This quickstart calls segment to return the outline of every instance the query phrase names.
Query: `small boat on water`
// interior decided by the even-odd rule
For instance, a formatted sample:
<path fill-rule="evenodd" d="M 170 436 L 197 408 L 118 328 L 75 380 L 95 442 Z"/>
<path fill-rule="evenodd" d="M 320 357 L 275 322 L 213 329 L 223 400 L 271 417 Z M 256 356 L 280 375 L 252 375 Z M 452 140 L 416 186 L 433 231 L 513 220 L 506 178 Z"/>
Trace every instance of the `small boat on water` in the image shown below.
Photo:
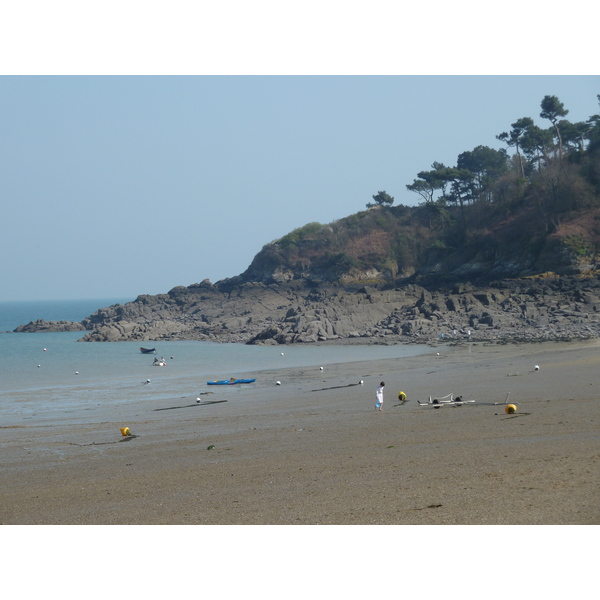
<path fill-rule="evenodd" d="M 222 380 L 208 381 L 206 385 L 228 385 L 245 384 L 252 383 L 256 381 L 256 379 L 238 379 L 233 378 L 226 380 Z"/>
<path fill-rule="evenodd" d="M 155 348 L 149 349 L 141 347 L 140 348 L 141 353 L 145 354 L 149 354 L 156 353 L 156 352 Z"/>

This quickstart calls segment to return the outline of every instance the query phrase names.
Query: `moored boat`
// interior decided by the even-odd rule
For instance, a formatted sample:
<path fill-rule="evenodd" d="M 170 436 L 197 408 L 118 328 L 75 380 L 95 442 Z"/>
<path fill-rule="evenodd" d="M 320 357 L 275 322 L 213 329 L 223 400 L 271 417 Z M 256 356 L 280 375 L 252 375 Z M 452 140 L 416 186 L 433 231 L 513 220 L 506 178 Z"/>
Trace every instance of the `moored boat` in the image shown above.
<path fill-rule="evenodd" d="M 140 348 L 141 353 L 147 354 L 156 353 L 156 352 L 155 348 L 149 349 L 141 347 Z"/>
<path fill-rule="evenodd" d="M 256 379 L 238 379 L 233 378 L 226 380 L 220 380 L 208 381 L 206 385 L 226 385 L 245 384 L 252 383 L 256 381 Z"/>

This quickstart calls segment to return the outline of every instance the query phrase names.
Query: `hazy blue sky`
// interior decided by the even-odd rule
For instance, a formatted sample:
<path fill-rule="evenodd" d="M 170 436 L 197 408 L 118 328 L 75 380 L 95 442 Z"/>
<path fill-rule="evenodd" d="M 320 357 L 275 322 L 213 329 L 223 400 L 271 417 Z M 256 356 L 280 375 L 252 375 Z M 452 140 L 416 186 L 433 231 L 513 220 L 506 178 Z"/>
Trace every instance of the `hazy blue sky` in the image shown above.
<path fill-rule="evenodd" d="M 420 199 L 405 189 L 419 171 L 438 161 L 454 166 L 458 154 L 481 144 L 501 148 L 495 137 L 521 116 L 532 116 L 539 125 L 550 126 L 539 117 L 541 99 L 547 94 L 556 94 L 569 110 L 568 118 L 578 122 L 598 112 L 599 76 L 217 76 L 117 77 L 1 76 L 0 96 L 2 235 L 1 300 L 124 297 L 165 292 L 177 285 L 187 285 L 209 278 L 212 282 L 242 273 L 263 245 L 311 221 L 327 223 L 364 209 L 374 193 L 385 189 L 399 203 L 414 204 Z"/>

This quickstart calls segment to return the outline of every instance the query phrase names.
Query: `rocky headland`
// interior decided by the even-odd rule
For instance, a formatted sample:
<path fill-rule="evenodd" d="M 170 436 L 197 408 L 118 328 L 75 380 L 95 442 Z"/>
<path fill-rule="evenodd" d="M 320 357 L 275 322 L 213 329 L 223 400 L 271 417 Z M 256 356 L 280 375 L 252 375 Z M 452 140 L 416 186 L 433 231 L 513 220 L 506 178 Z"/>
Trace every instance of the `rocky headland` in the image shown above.
<path fill-rule="evenodd" d="M 506 166 L 497 179 L 490 179 L 475 201 L 444 196 L 415 207 L 389 205 L 394 200 L 382 191 L 368 209 L 326 225 L 311 222 L 264 246 L 243 274 L 213 283 L 207 280 L 187 286 L 179 286 L 163 294 L 138 296 L 135 301 L 100 309 L 79 323 L 35 321 L 17 328 L 16 332 L 86 330 L 83 341 L 119 341 L 200 340 L 254 344 L 428 342 L 435 340 L 545 341 L 600 337 L 600 135 L 593 151 L 571 152 L 568 159 L 549 161 L 545 168 L 535 167 L 526 182 Z"/>
<path fill-rule="evenodd" d="M 528 207 L 485 231 L 472 229 L 458 244 L 449 232 L 444 237 L 434 228 L 422 227 L 423 208 L 399 207 L 363 211 L 327 226 L 312 223 L 264 246 L 243 274 L 214 283 L 207 280 L 187 286 L 178 286 L 164 294 L 138 296 L 134 301 L 100 309 L 79 323 L 35 321 L 17 328 L 17 332 L 85 330 L 82 341 L 123 341 L 198 340 L 252 344 L 339 343 L 422 343 L 440 340 L 538 341 L 600 338 L 600 273 L 597 249 L 600 245 L 600 208 L 572 212 L 548 232 Z"/>
<path fill-rule="evenodd" d="M 134 301 L 100 309 L 79 323 L 34 321 L 16 328 L 16 332 L 85 330 L 82 341 L 123 341 L 198 340 L 252 344 L 429 342 L 439 340 L 537 341 L 600 338 L 600 273 L 597 249 L 600 245 L 600 208 L 573 212 L 547 233 L 529 207 L 511 216 L 509 224 L 503 219 L 488 231 L 473 230 L 457 244 L 448 232 L 443 239 L 435 229 L 422 227 L 423 207 L 401 207 L 367 210 L 327 226 L 312 223 L 264 246 L 243 274 L 214 283 L 207 280 L 187 286 L 178 286 L 164 294 L 138 296 Z"/>

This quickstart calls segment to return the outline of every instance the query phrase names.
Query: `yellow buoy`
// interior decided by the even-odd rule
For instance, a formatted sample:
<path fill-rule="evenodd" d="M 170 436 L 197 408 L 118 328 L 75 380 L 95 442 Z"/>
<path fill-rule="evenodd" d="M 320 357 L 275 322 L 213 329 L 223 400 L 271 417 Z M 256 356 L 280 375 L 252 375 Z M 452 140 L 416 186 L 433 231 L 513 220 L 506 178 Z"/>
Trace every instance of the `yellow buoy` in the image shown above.
<path fill-rule="evenodd" d="M 121 427 L 120 430 L 122 435 L 125 436 L 129 436 L 131 435 L 129 427 Z"/>
<path fill-rule="evenodd" d="M 406 401 L 407 396 L 406 395 L 403 391 L 400 391 L 398 395 L 398 399 L 403 402 Z"/>
<path fill-rule="evenodd" d="M 517 410 L 517 409 L 516 405 L 512 404 L 508 404 L 505 408 L 505 412 L 508 414 L 514 414 Z"/>

